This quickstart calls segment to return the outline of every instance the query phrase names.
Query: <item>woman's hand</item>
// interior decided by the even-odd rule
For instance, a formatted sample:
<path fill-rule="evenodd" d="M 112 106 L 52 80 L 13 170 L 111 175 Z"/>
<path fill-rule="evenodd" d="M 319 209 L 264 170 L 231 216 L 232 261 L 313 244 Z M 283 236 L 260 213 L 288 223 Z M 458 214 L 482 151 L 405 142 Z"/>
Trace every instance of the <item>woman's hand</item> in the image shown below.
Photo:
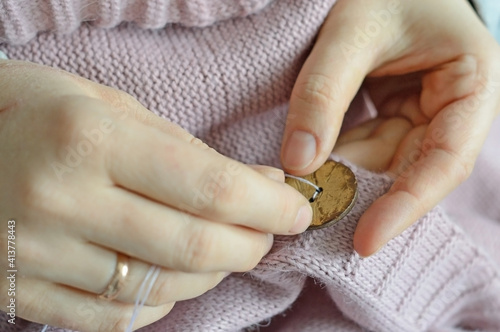
<path fill-rule="evenodd" d="M 323 163 L 332 150 L 345 112 L 350 102 L 364 81 L 382 118 L 403 117 L 408 121 L 402 127 L 380 126 L 386 137 L 403 135 L 401 144 L 392 150 L 388 168 L 395 177 L 395 183 L 387 194 L 378 199 L 365 213 L 360 220 L 354 236 L 354 249 L 363 256 L 372 254 L 415 221 L 469 176 L 492 121 L 500 109 L 500 49 L 465 0 L 421 1 L 379 0 L 339 0 L 332 10 L 321 31 L 315 46 L 298 78 L 292 94 L 289 114 L 282 150 L 282 160 L 286 170 L 297 175 L 311 173 Z M 383 155 L 371 154 L 376 159 Z M 368 123 L 366 130 L 372 130 Z"/>
<path fill-rule="evenodd" d="M 167 314 L 175 301 L 196 297 L 215 286 L 230 272 L 251 270 L 269 250 L 273 240 L 272 234 L 294 234 L 304 231 L 309 225 L 312 212 L 306 198 L 284 183 L 283 171 L 263 167 L 249 167 L 220 155 L 177 126 L 153 115 L 130 96 L 116 90 L 93 83 L 61 71 L 28 63 L 0 60 L 0 219 L 2 223 L 2 266 L 7 266 L 7 220 L 14 219 L 16 227 L 16 313 L 19 317 L 46 324 L 86 331 L 123 331 L 129 323 L 138 289 L 152 263 L 162 267 L 161 273 L 136 323 L 135 328 L 149 324 Z M 118 252 L 130 256 L 128 281 L 114 302 L 97 299 L 110 280 L 115 268 Z M 8 303 L 8 279 L 1 280 L 1 303 Z"/>

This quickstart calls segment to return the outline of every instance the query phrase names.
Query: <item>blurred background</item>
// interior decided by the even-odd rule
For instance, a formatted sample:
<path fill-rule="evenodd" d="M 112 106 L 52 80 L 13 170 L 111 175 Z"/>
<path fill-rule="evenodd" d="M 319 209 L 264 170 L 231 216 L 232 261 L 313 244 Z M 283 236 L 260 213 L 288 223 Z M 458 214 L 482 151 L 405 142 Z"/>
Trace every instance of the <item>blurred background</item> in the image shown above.
<path fill-rule="evenodd" d="M 473 3 L 480 16 L 482 17 L 483 21 L 490 30 L 497 40 L 500 42 L 500 0 L 472 0 Z"/>

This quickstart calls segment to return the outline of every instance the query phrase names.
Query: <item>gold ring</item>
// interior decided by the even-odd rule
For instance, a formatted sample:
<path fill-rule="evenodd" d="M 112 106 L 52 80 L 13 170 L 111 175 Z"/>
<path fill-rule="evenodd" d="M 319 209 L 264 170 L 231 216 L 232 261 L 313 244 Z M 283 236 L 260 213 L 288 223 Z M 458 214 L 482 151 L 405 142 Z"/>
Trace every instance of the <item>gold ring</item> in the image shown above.
<path fill-rule="evenodd" d="M 110 281 L 103 292 L 99 296 L 99 298 L 111 301 L 116 298 L 123 287 L 127 275 L 129 270 L 128 265 L 128 260 L 129 260 L 127 256 L 117 252 L 117 260 L 115 270 L 113 275 Z"/>

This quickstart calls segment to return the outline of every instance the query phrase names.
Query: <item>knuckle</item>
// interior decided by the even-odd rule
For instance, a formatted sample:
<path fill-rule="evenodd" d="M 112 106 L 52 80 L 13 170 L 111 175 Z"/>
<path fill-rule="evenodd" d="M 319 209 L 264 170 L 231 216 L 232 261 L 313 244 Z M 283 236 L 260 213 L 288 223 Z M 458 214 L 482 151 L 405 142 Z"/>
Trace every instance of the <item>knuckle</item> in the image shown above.
<path fill-rule="evenodd" d="M 128 106 L 133 105 L 138 102 L 133 96 L 121 90 L 109 87 L 104 87 L 100 86 L 99 92 L 99 96 L 103 99 L 108 101 L 113 104 L 114 107 L 121 108 L 121 107 L 128 108 Z"/>
<path fill-rule="evenodd" d="M 210 231 L 208 227 L 191 224 L 189 232 L 186 241 L 183 241 L 180 257 L 183 268 L 189 271 L 205 271 L 210 269 L 210 263 L 213 261 L 212 256 L 216 243 L 215 234 Z"/>
<path fill-rule="evenodd" d="M 237 206 L 246 199 L 248 189 L 247 185 L 243 182 L 236 183 L 233 175 L 232 175 L 222 167 L 210 168 L 204 172 L 200 179 L 198 184 L 199 192 L 202 195 L 208 209 L 208 213 L 212 216 L 222 217 L 224 219 L 229 219 L 233 217 Z"/>
<path fill-rule="evenodd" d="M 59 128 L 50 134 L 55 138 L 56 142 L 63 147 L 71 147 L 75 149 L 82 144 L 83 139 L 87 139 L 87 136 L 92 136 L 92 132 L 99 129 L 99 124 L 101 120 L 105 118 L 104 111 L 108 106 L 99 100 L 88 97 L 80 96 L 73 96 L 63 96 L 55 98 L 54 103 L 53 110 L 50 121 L 53 125 L 53 128 Z"/>
<path fill-rule="evenodd" d="M 243 182 L 238 184 L 238 186 L 230 184 L 223 185 L 224 182 L 220 181 L 218 186 L 219 190 L 215 200 L 214 204 L 216 208 L 224 217 L 224 219 L 233 219 L 237 210 L 237 207 L 241 205 L 242 202 L 248 201 L 248 193 L 249 187 Z"/>
<path fill-rule="evenodd" d="M 471 159 L 458 159 L 457 166 L 458 164 L 458 176 L 457 176 L 459 183 L 465 182 L 470 176 L 472 173 L 475 164 L 473 160 Z"/>
<path fill-rule="evenodd" d="M 59 128 L 60 130 L 55 131 L 53 136 L 60 145 L 70 145 L 75 141 L 76 135 L 81 128 L 81 112 L 76 111 L 82 107 L 77 100 L 68 96 L 61 97 L 58 97 L 56 101 L 54 101 L 56 104 L 53 110 L 52 118 L 49 120 L 54 124 L 54 128 Z"/>
<path fill-rule="evenodd" d="M 292 92 L 292 97 L 306 104 L 307 105 L 319 107 L 321 109 L 327 109 L 332 106 L 336 99 L 337 92 L 339 89 L 333 79 L 325 75 L 319 74 L 311 74 L 304 79 L 297 83 Z"/>
<path fill-rule="evenodd" d="M 472 173 L 475 163 L 475 157 L 469 156 L 464 152 L 458 153 L 451 149 L 447 148 L 443 148 L 439 150 L 447 157 L 449 161 L 448 163 L 447 173 L 452 175 L 452 180 L 455 179 L 458 181 L 457 185 L 467 180 Z"/>
<path fill-rule="evenodd" d="M 98 96 L 103 100 L 109 103 L 112 107 L 111 109 L 119 119 L 124 119 L 130 116 L 130 117 L 140 121 L 144 123 L 149 124 L 154 122 L 155 117 L 154 113 L 145 110 L 140 102 L 133 96 L 128 93 L 121 90 L 109 87 L 104 87 L 100 86 Z"/>
<path fill-rule="evenodd" d="M 123 91 L 119 90 L 114 90 L 113 88 L 114 92 L 114 98 L 112 98 L 110 102 L 117 111 L 125 115 L 125 114 L 132 113 L 135 118 L 140 118 L 144 115 L 138 113 L 139 108 L 137 104 L 139 103 L 134 97 L 127 93 Z"/>
<path fill-rule="evenodd" d="M 57 189 L 53 187 L 50 181 L 46 180 L 42 180 L 34 176 L 26 176 L 25 178 L 18 182 L 17 190 L 20 201 L 25 208 L 25 210 L 37 215 L 43 214 L 47 214 L 51 215 L 53 210 L 55 209 L 58 204 L 57 195 Z"/>
<path fill-rule="evenodd" d="M 124 106 L 127 105 L 138 103 L 137 99 L 133 97 L 133 96 L 126 92 L 118 89 L 114 89 L 112 90 L 116 93 L 117 99 L 118 99 L 122 102 Z"/>
<path fill-rule="evenodd" d="M 110 107 L 102 101 L 87 97 L 73 96 L 60 98 L 51 121 L 58 128 L 53 135 L 57 149 L 57 162 L 72 169 L 76 168 L 84 162 L 93 161 L 96 165 L 100 164 L 95 162 L 105 155 L 108 149 L 109 141 L 108 136 L 116 124 L 112 115 L 109 111 Z"/>
<path fill-rule="evenodd" d="M 145 215 L 141 214 L 140 207 L 135 204 L 129 204 L 128 202 L 118 203 L 117 213 L 121 216 L 117 220 L 119 221 L 120 225 L 123 229 L 127 229 L 130 234 L 135 234 L 140 235 L 138 234 L 144 233 L 144 225 L 138 221 L 143 220 Z"/>
<path fill-rule="evenodd" d="M 189 141 L 189 144 L 202 148 L 204 150 L 210 150 L 211 148 L 204 142 L 200 139 L 196 137 L 192 136 Z"/>

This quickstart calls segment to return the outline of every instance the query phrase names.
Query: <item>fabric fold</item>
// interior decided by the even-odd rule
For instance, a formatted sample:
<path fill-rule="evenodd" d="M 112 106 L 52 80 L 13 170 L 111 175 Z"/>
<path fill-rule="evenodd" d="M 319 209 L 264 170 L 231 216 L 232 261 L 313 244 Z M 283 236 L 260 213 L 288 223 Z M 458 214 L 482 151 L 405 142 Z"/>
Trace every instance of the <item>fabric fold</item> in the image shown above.
<path fill-rule="evenodd" d="M 0 0 L 0 42 L 6 42 L 12 44 L 24 44 L 36 36 L 38 32 L 49 31 L 64 34 L 74 32 L 83 21 L 104 28 L 114 27 L 123 22 L 133 22 L 143 28 L 160 28 L 171 23 L 176 23 L 186 26 L 206 26 L 222 20 L 249 15 L 258 11 L 274 0 L 131 0 L 7 0 Z"/>

